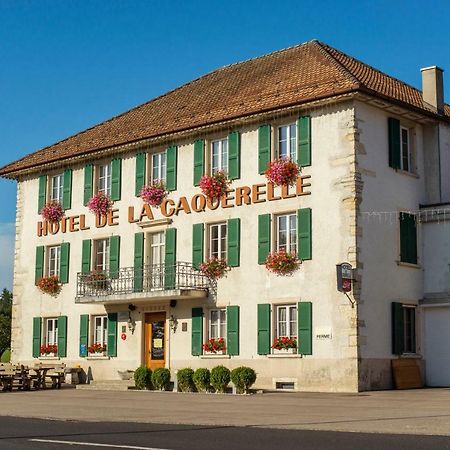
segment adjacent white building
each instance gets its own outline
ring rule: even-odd
[[[450,194],[450,108],[444,104],[442,72],[438,67],[423,69],[423,93],[316,40],[288,49],[219,69],[123,114],[1,168],[0,175],[18,181],[12,347],[12,361],[27,363],[50,359],[81,366],[88,379],[117,380],[119,371],[132,370],[143,364],[153,368],[211,367],[222,364],[230,368],[245,365],[257,370],[259,388],[311,391],[357,391],[392,387],[391,360],[398,358],[417,358],[428,385],[450,386],[450,263],[448,221]],[[284,155],[302,167],[296,187],[273,187],[263,175],[269,161]],[[219,202],[208,202],[197,185],[201,176],[223,169],[232,181],[228,194]],[[269,253],[283,249],[296,253],[302,262],[298,270],[287,278],[267,271],[264,262]],[[138,195],[142,186],[163,178],[170,193],[160,208],[145,206]],[[225,257],[230,268],[226,277],[213,282],[197,270],[198,264],[210,257]],[[104,192],[115,204],[106,218],[95,217],[85,205],[96,192]],[[336,264],[350,262],[354,276],[352,291],[346,295],[336,288]],[[50,201],[61,202],[66,216],[55,225],[43,221],[39,210]],[[57,297],[42,293],[35,284],[46,276],[57,276],[63,286]],[[298,340],[296,351],[274,350],[273,342],[283,335]],[[226,351],[214,355],[202,349],[207,340],[221,338],[226,342]]]

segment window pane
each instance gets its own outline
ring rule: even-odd
[[[220,143],[219,141],[215,141],[213,142],[212,143],[212,154],[211,163],[212,173],[214,173],[220,169]]]
[[[221,141],[222,143],[221,165],[221,170],[225,171],[226,173],[228,170],[228,143],[227,139]]]
[[[409,162],[410,157],[409,152],[409,133],[407,129],[403,128],[401,129],[402,149],[402,169],[408,171],[409,171],[410,161]]]
[[[278,136],[278,154],[279,158],[288,156],[288,127],[284,126],[283,127],[279,127]]]
[[[296,224],[297,218],[295,214],[289,216],[289,242],[290,246],[289,251],[292,253],[296,253],[296,243],[297,237]]]
[[[296,126],[297,125],[293,124],[289,126],[290,142],[290,157],[294,162],[296,159],[297,142],[296,135]]]

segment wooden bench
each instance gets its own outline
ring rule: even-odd
[[[51,380],[51,387],[59,389],[64,381],[65,379],[65,370],[66,366],[63,362],[62,364],[54,364],[49,367],[45,374],[44,384],[47,378]]]
[[[7,364],[4,363],[0,364],[0,382],[3,391],[12,391],[14,378],[15,376],[15,367],[11,364]]]

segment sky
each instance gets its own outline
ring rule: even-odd
[[[445,101],[450,101],[450,0],[434,0],[426,4],[416,0],[303,1],[227,0],[149,0],[145,1],[133,0],[0,0],[0,166],[62,139],[131,108],[214,69],[313,39],[318,39],[420,89],[421,79],[420,68],[436,64],[445,69],[444,82],[448,87]],[[0,288],[12,286],[12,260],[14,241],[15,199],[15,182],[7,180],[0,180],[0,269]]]

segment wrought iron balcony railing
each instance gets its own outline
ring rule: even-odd
[[[129,267],[120,269],[114,272],[94,271],[87,273],[78,273],[77,278],[77,297],[86,297],[127,294],[174,290],[202,290],[211,292],[215,292],[216,288],[216,283],[198,270],[190,263],[181,262],[177,262],[173,265],[160,264],[150,265],[146,265],[140,268]]]

